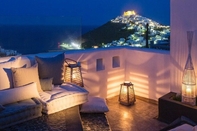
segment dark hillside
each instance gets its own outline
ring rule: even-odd
[[[109,22],[83,35],[82,36],[82,47],[85,48],[92,48],[92,46],[96,46],[95,45],[100,47],[104,42],[106,44],[112,42],[114,40],[119,40],[121,38],[125,38],[129,36],[130,34],[134,33],[134,30],[121,30],[123,29],[121,28],[126,26],[126,24],[117,23],[113,23],[109,21]]]

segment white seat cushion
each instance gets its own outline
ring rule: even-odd
[[[49,114],[57,112],[62,110],[65,109],[81,104],[87,102],[87,100],[88,92],[84,89],[80,89],[83,87],[79,87],[75,85],[69,84],[68,83],[60,86],[56,86],[50,91],[44,91],[44,93],[40,92],[40,96],[43,104],[43,113]]]

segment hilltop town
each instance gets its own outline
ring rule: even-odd
[[[162,49],[169,50],[170,48],[170,26],[168,26],[162,25],[148,18],[139,15],[134,12],[136,11],[126,11],[122,15],[110,20],[110,21],[103,25],[81,36],[83,40],[82,44],[82,48],[100,48],[116,46],[125,46],[140,47],[144,47]]]
[[[109,43],[103,44],[103,47],[118,46],[124,45],[128,45],[136,47],[144,47],[146,44],[146,40],[147,24],[148,26],[148,43],[150,47],[164,48],[164,46],[166,46],[165,49],[167,49],[169,48],[170,36],[170,28],[171,27],[162,25],[152,20],[142,16],[136,14],[135,11],[127,11],[121,16],[116,17],[116,18],[111,20],[112,23],[118,23],[127,24],[120,30],[132,30],[133,33],[128,36],[123,37],[118,40],[115,40]]]

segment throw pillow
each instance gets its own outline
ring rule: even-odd
[[[27,68],[11,68],[12,72],[13,78],[14,87],[17,87],[25,85],[32,82],[36,82],[37,86],[38,92],[42,92],[42,91],[39,79],[38,72],[38,66],[36,63],[34,66]]]
[[[0,93],[0,105],[3,105],[12,103],[27,99],[34,98],[32,97],[36,97],[40,98],[39,93],[38,95],[37,87],[35,82],[22,86],[15,88],[13,88],[5,90],[1,90]]]
[[[87,102],[83,104],[82,104],[80,112],[85,113],[99,113],[108,112],[109,110],[105,100],[103,98],[97,97],[93,97],[89,96],[88,98],[88,102]]]
[[[46,58],[42,58],[37,56],[35,57],[36,61],[38,64],[38,70],[40,79],[53,78],[53,84],[56,85],[61,85],[64,81],[63,77],[64,65],[64,53],[63,53],[61,54],[60,54],[54,57]]]
[[[11,59],[5,62],[1,62],[0,65],[0,90],[11,88],[13,87],[13,82],[12,73],[10,69],[12,67],[13,67],[17,68],[21,66],[19,64],[21,57],[16,57],[18,58],[9,58]]]
[[[40,79],[40,81],[41,87],[43,91],[51,91],[53,87],[52,82],[53,78],[49,78],[47,79]]]

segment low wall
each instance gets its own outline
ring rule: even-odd
[[[84,85],[86,89],[90,92],[90,95],[97,96],[105,98],[113,97],[114,96],[119,95],[120,84],[127,80],[131,81],[134,85],[136,95],[154,100],[158,100],[158,98],[170,91],[170,58],[169,51],[165,51],[161,50],[140,48],[124,47],[116,47],[112,48],[106,48],[96,49],[80,50],[72,51],[74,50],[65,51],[65,57],[73,59],[81,63],[82,69],[82,73],[84,81]],[[45,57],[54,56],[60,52],[53,52],[49,53],[41,53],[36,55]],[[35,55],[28,55],[29,59],[30,58]]]
[[[127,48],[125,57],[126,57],[125,63],[126,67],[126,71],[125,76],[126,74],[126,80],[130,81],[134,84],[135,88],[136,95],[147,98],[155,100],[158,100],[158,98],[167,93],[170,92],[170,58],[169,51],[157,50],[148,49],[138,50],[134,50],[128,49]]]
[[[134,85],[136,95],[155,100],[158,100],[158,98],[167,93],[170,92],[170,52],[162,50],[150,49],[122,47],[115,48],[93,49],[82,51],[78,51],[74,52],[70,51],[66,52],[66,56],[73,59],[80,61],[82,66],[82,71],[84,80],[85,88],[89,91],[91,95],[107,98],[115,96],[119,94],[120,84],[127,80],[131,81]]]

